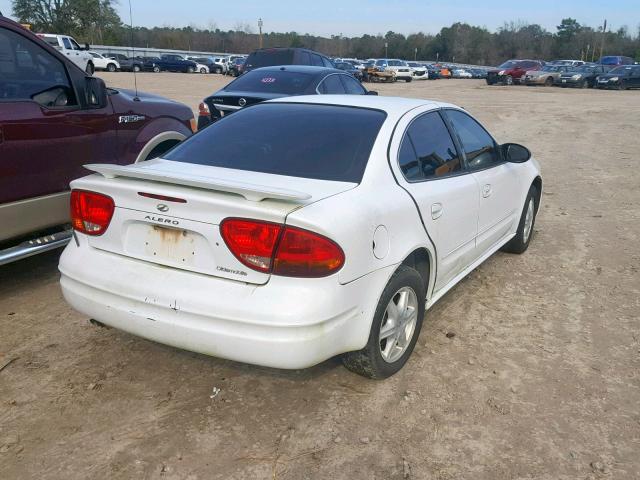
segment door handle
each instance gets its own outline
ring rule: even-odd
[[[486,198],[490,196],[492,192],[492,188],[490,184],[485,184],[482,189],[482,195],[485,199]]]
[[[431,207],[431,211],[432,219],[436,220],[436,219],[440,218],[443,213],[443,207],[441,203],[433,203]]]

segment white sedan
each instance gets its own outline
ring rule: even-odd
[[[196,62],[196,67],[195,71],[202,74],[206,74],[210,73],[210,70],[208,66],[204,64],[201,64]]]
[[[120,65],[118,61],[112,58],[106,57],[98,53],[93,51],[87,52],[93,57],[92,59],[94,66],[95,70],[105,70],[110,72],[114,72],[120,69]]]
[[[59,265],[63,295],[74,308],[99,322],[151,340],[202,353],[248,363],[291,369],[308,367],[341,353],[347,368],[371,378],[384,378],[397,372],[409,358],[417,340],[426,309],[498,249],[522,254],[531,240],[542,191],[541,169],[525,147],[510,143],[499,145],[471,115],[456,106],[427,100],[386,97],[325,95],[292,97],[257,104],[225,117],[180,144],[161,158],[128,166],[97,164],[86,166],[96,173],[72,182],[71,207],[74,238],[62,255]]]

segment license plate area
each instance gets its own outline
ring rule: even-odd
[[[167,262],[173,264],[180,264],[186,266],[193,266],[195,263],[199,235],[182,229],[173,228],[157,225],[147,225],[144,240],[144,246],[147,256],[156,258],[161,262]]]

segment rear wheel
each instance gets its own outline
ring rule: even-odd
[[[552,86],[554,82],[553,77],[548,77],[545,81],[545,86],[550,87],[548,86]]]
[[[132,68],[133,72],[140,72],[140,66],[138,65],[134,65]]]
[[[405,364],[413,351],[419,335],[424,315],[426,292],[426,287],[421,276],[416,270],[402,264],[391,277],[379,300],[374,316],[367,345],[360,351],[345,353],[342,358],[344,365],[350,370],[363,376],[374,379],[381,379],[386,378],[398,372]]]
[[[507,75],[505,78],[505,84],[508,85],[513,85],[514,81],[513,82],[513,77],[511,75]]]
[[[202,74],[206,74],[207,72],[207,71],[204,67],[202,68],[198,71]]]
[[[510,241],[501,248],[501,250],[510,253],[515,253],[519,254],[525,252],[529,245],[533,232],[539,199],[539,193],[536,187],[532,185],[529,190],[521,216],[516,234]]]
[[[158,66],[154,66],[153,68],[153,72],[158,73],[160,72],[160,67]]]
[[[581,88],[585,89],[588,88],[589,88],[589,82],[586,78],[581,84]]]
[[[107,71],[111,72],[115,72],[116,70],[116,65],[112,63],[109,63],[107,66]]]
[[[406,83],[410,83],[412,80],[412,78],[410,77],[406,77],[408,78],[405,78]]]

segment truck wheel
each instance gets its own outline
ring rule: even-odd
[[[416,270],[405,265],[401,265],[391,277],[379,300],[374,316],[367,345],[360,351],[345,353],[342,358],[345,367],[354,372],[366,377],[374,379],[384,379],[396,373],[404,366],[411,354],[419,335],[425,310],[426,287],[421,276]]]
[[[188,67],[187,68],[187,73],[194,73],[195,70],[194,67],[190,66]]]
[[[88,62],[86,68],[85,67],[85,72],[90,75],[94,75],[93,74],[95,70],[94,66],[92,62]]]
[[[160,67],[158,66],[154,66],[153,68],[153,72],[158,73],[160,72]]]
[[[116,70],[117,69],[115,64],[111,63],[110,62],[107,66],[107,71],[111,72],[115,72]]]
[[[133,72],[140,72],[140,66],[138,65],[134,65],[132,68]]]

